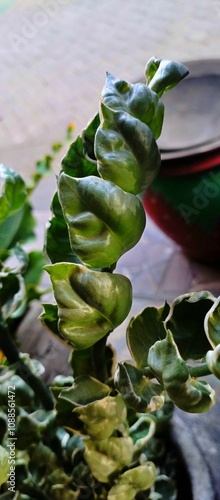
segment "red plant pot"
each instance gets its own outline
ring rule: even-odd
[[[159,228],[167,235],[182,247],[183,251],[191,258],[210,264],[219,264],[220,258],[220,149],[206,155],[194,157],[190,159],[182,158],[184,159],[162,161],[161,171],[157,178],[144,194],[143,199],[143,204],[146,211]]]
[[[163,131],[158,143],[161,151],[162,163],[159,175],[143,196],[144,207],[155,223],[171,238],[180,245],[185,253],[194,259],[213,264],[219,264],[220,258],[220,60],[210,60],[190,61],[185,63],[189,70],[189,76],[185,79],[171,92],[163,96],[165,107],[165,117]]]

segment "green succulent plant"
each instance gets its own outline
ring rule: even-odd
[[[108,343],[109,334],[127,318],[132,302],[132,286],[128,278],[117,273],[117,263],[120,257],[137,244],[144,230],[146,217],[141,200],[141,194],[157,175],[160,165],[160,154],[156,141],[161,133],[164,109],[161,97],[187,75],[188,71],[183,64],[151,58],[145,69],[146,83],[131,84],[108,75],[101,95],[99,112],[71,145],[63,161],[57,181],[57,190],[52,201],[52,216],[47,227],[44,251],[50,261],[44,268],[50,277],[56,303],[45,304],[41,319],[46,326],[70,346],[70,366],[73,374],[68,377],[58,376],[52,384],[49,395],[39,387],[28,387],[28,377],[20,383],[20,401],[16,408],[17,455],[15,460],[18,485],[18,499],[80,499],[85,498],[106,500],[147,498],[153,500],[178,498],[173,476],[169,477],[172,459],[164,444],[164,429],[168,428],[174,405],[190,413],[207,411],[215,402],[215,392],[202,377],[211,373],[220,378],[219,359],[219,299],[206,291],[186,294],[160,307],[147,307],[129,322],[126,335],[131,361],[117,363],[115,350]],[[15,372],[3,363],[1,372],[2,386],[0,397],[2,429],[2,445],[5,451],[8,437],[4,418],[8,385],[16,386]],[[8,492],[3,484],[4,496]],[[39,410],[39,394],[42,406]]]

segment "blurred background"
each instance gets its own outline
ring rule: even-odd
[[[76,133],[82,129],[97,110],[100,93],[105,80],[106,70],[115,76],[134,81],[143,77],[146,62],[152,56],[184,62],[194,59],[218,58],[220,49],[220,0],[161,0],[136,2],[131,0],[0,0],[0,25],[1,33],[0,56],[0,127],[1,161],[25,174],[29,172],[34,161],[47,152],[52,142],[62,139],[69,122],[75,122]]]
[[[143,78],[145,65],[151,56],[183,62],[201,59],[218,59],[220,54],[220,0],[143,0],[139,2],[131,0],[0,0],[0,27],[1,31],[0,58],[0,128],[1,162],[17,170],[25,177],[29,176],[37,160],[50,151],[51,144],[64,138],[68,124],[75,123],[75,137],[97,111],[100,93],[104,83],[106,70],[117,77],[133,82]],[[179,294],[192,290],[209,289],[218,295],[220,291],[220,275],[217,270],[188,259],[177,245],[162,233],[148,217],[147,228],[138,246],[121,259],[118,269],[126,274],[132,280],[134,292],[134,305],[132,314],[149,303],[160,304],[166,299],[171,300]],[[39,219],[38,236],[40,246],[43,240],[44,226],[49,214],[50,201],[55,188],[55,175],[50,175],[39,187],[34,197],[35,209]],[[60,157],[66,152],[62,150],[55,166],[55,172],[59,170]]]

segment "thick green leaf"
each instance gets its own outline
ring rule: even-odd
[[[213,351],[208,351],[207,355],[206,356],[206,361],[209,368],[212,373],[219,379],[220,379],[220,344],[218,344]]]
[[[81,179],[75,179],[65,174],[61,174],[59,182],[59,195],[65,219],[68,225],[71,245],[73,251],[77,254],[81,261],[94,268],[107,267],[116,262],[123,254],[134,246],[139,241],[145,226],[145,215],[143,207],[139,199],[134,195],[126,193],[121,189],[112,183],[93,176]]]
[[[68,400],[63,398],[59,398],[62,388],[58,386],[52,386],[51,391],[56,401],[55,408],[56,408],[57,418],[57,423],[60,427],[64,427],[67,429],[71,430],[71,432],[76,431],[80,432],[80,428],[81,430],[83,428],[83,424],[79,421],[78,416],[74,417],[72,412],[73,408],[73,403]]]
[[[204,324],[205,316],[215,301],[215,297],[210,293],[206,291],[199,292],[194,292],[185,294],[178,297],[174,300],[170,307],[170,312],[165,322],[167,328],[170,329],[183,359],[199,359],[204,357],[210,348],[210,344],[205,333]]]
[[[107,73],[106,81],[101,96],[101,103],[115,111],[124,112],[139,120],[150,128],[156,140],[160,135],[163,121],[164,111],[164,105],[159,99],[156,93],[152,92],[145,84],[141,83],[132,84],[114,77],[111,74]]]
[[[40,318],[43,324],[52,332],[59,337],[63,339],[58,327],[58,319],[59,321],[58,313],[58,309],[57,305],[53,304],[42,304],[44,311],[40,316]]]
[[[136,467],[126,471],[119,478],[115,486],[112,487],[108,494],[108,500],[118,500],[120,497],[120,500],[134,500],[138,492],[147,490],[153,485],[156,479],[156,469],[155,465],[151,462],[147,462],[144,464]]]
[[[164,327],[163,322],[166,318],[169,312],[169,306],[166,302],[162,307],[158,308],[154,307],[147,307],[135,317],[131,319],[127,329],[127,344],[131,354],[134,358],[138,367],[143,368],[147,366],[147,361],[148,353],[150,348],[156,341],[165,337],[166,335],[166,331]]]
[[[171,61],[158,59],[153,56],[148,62],[145,69],[145,74],[147,83],[150,89],[156,93],[161,98],[162,94],[169,91],[178,84],[181,80],[187,76],[189,72],[188,68],[184,65],[180,63]]]
[[[115,328],[124,321],[128,314],[131,306],[132,297],[130,281],[124,276],[117,274],[112,274],[105,272],[92,271],[81,265],[68,263],[58,263],[50,266],[45,266],[46,271],[49,273],[53,286],[56,301],[58,305],[59,329],[64,338],[70,342],[76,349],[85,349],[93,345],[100,339]]]
[[[83,149],[85,156],[91,160],[96,162],[96,158],[95,156],[94,149],[95,135],[100,124],[100,118],[98,112],[91,121],[83,131],[82,134],[82,139]],[[97,174],[96,173],[95,168],[94,170],[94,174],[93,175]]]
[[[90,404],[90,403],[104,398],[109,394],[110,390],[109,386],[105,384],[90,376],[78,376],[74,381],[73,385],[69,388],[65,388],[60,392],[59,399],[66,401],[72,405],[72,409],[79,406],[81,407]]]
[[[153,345],[149,351],[148,360],[148,364],[158,380],[167,392],[170,399],[182,410],[192,413],[199,413],[207,411],[212,407],[215,402],[215,393],[208,383],[201,381],[200,382],[190,377],[187,365],[181,357],[172,335],[168,329],[166,338],[164,340],[158,341]]]
[[[220,295],[215,301],[211,308],[210,309],[207,313],[205,317],[205,322],[204,324],[205,332],[210,343],[213,348],[217,347],[220,343]]]
[[[139,412],[150,412],[155,411],[159,409],[163,406],[164,402],[163,389],[158,383],[153,382],[143,375],[137,368],[130,364],[126,363],[119,363],[115,376],[115,382],[118,389],[124,400],[128,406]]]
[[[104,440],[110,437],[118,427],[119,425],[124,423],[126,419],[127,413],[126,406],[121,396],[119,395],[113,397],[109,395],[103,398],[92,402],[82,407],[76,407],[73,412],[78,414],[80,419],[84,424],[87,433],[92,439],[97,440]]]
[[[45,469],[47,466],[47,470],[53,470],[57,464],[57,459],[56,455],[49,446],[45,445],[42,441],[33,446],[31,452],[31,458],[33,465],[38,466],[38,472],[39,470],[39,464]]]
[[[88,151],[84,151],[84,146],[82,138],[79,136],[71,145],[66,155],[62,161],[62,167],[64,172],[69,175],[73,177],[84,177],[90,175],[97,175],[97,171],[96,164],[92,161],[89,160],[88,155]],[[86,147],[88,147],[87,140],[86,142]],[[84,136],[85,138],[85,131]]]
[[[25,185],[25,183],[19,174],[12,169],[1,164],[0,165],[0,223],[2,223],[7,217],[11,216],[20,209],[24,204],[27,198],[27,191]]]
[[[29,260],[29,256],[25,250],[24,249],[19,243],[18,244],[17,242],[15,246],[11,252],[11,256],[15,256],[18,262],[18,263],[15,267],[15,264],[13,268],[14,272],[16,270],[17,273],[25,274],[27,271]]]
[[[34,230],[36,225],[36,221],[32,213],[32,207],[29,202],[24,200],[23,206],[16,211],[11,215],[7,216],[0,224],[0,249],[4,249],[11,248],[18,242],[22,243],[30,241],[35,235]]]
[[[85,440],[85,458],[91,470],[94,477],[99,481],[104,483],[108,483],[111,476],[113,474],[120,471],[124,467],[129,466],[131,462],[133,453],[133,443],[131,438],[127,437],[110,437],[107,439],[99,440],[89,439]]]
[[[14,300],[14,296],[19,292],[20,284],[19,280],[17,275],[9,271],[8,273],[4,272],[0,274],[0,307],[8,303],[8,308],[9,306],[10,308],[9,303],[11,304]]]
[[[123,111],[113,111],[102,104],[101,109],[101,124],[97,131],[95,143],[95,153],[98,160],[98,172],[103,179],[113,182],[124,190],[130,193],[137,194],[151,184],[158,173],[160,166],[160,153],[152,132],[148,126],[136,118]]]
[[[24,277],[25,285],[28,287],[33,287],[39,284],[41,277],[42,277],[43,267],[45,264],[45,260],[43,256],[41,251],[37,250],[33,250],[35,251],[31,251],[28,255],[28,260],[26,272],[25,271]]]
[[[16,232],[14,235],[12,240],[10,244],[10,247],[14,246],[18,242],[23,243],[31,241],[35,236],[36,220],[34,216],[33,217],[32,206],[29,202],[26,202],[22,208],[21,211],[20,216],[21,214],[20,222]],[[17,213],[13,216],[16,217]]]
[[[47,225],[45,239],[44,251],[49,258],[52,263],[63,262],[81,262],[76,255],[72,250],[70,245],[69,236],[67,225],[65,221],[60,203],[58,198],[58,194],[55,193],[52,204],[52,208],[53,216],[49,221]]]
[[[29,414],[22,414],[18,416],[17,420],[16,431],[16,435],[18,439],[17,445],[19,450],[24,450],[33,444],[41,440],[43,436],[47,434],[52,430],[54,431],[55,421],[55,412],[40,410],[38,410]]]
[[[9,464],[10,457],[9,452],[4,448],[0,445],[0,486],[8,480],[10,472],[10,462]]]
[[[17,279],[17,284],[19,284],[19,289],[15,292],[16,288],[11,287],[14,280],[12,274],[7,276],[6,283],[7,281],[7,293],[10,287],[10,293],[11,297],[7,296],[8,300],[4,304],[3,311],[3,315],[5,319],[21,317],[26,309],[27,301],[27,297],[25,285],[24,280],[22,276],[18,274],[13,276]],[[1,291],[4,295],[4,285]]]
[[[23,217],[23,213],[24,207],[22,207],[22,208],[13,214],[13,215],[6,217],[0,225],[0,249],[4,251],[6,249],[10,248],[13,244],[13,242],[15,242],[19,241],[19,228],[22,222]]]

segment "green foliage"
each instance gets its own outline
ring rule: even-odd
[[[8,475],[10,472],[9,457],[9,453],[6,449],[1,446],[0,447],[0,486],[8,480]]]
[[[133,453],[132,452],[133,443],[131,438],[127,437],[111,437],[101,440],[87,439],[85,442],[85,458],[95,478],[102,483],[108,483],[112,474],[115,474],[121,471],[124,467],[128,467],[131,463]]]
[[[144,368],[146,365],[148,355],[150,347],[159,339],[165,338],[166,332],[164,322],[168,314],[170,309],[169,305],[166,302],[162,307],[158,308],[154,307],[147,307],[135,317],[130,320],[127,330],[127,343],[131,354],[134,358],[138,368]]]
[[[85,349],[93,345],[120,324],[127,316],[131,306],[131,286],[129,280],[124,276],[117,274],[111,274],[106,272],[100,273],[96,271],[90,270],[84,266],[70,263],[59,263],[52,266],[44,266],[51,278],[55,296],[58,306],[58,315],[59,319],[58,324],[59,330],[65,339],[67,339],[76,349]]]
[[[59,190],[59,196],[65,219],[68,227],[71,247],[83,263],[95,268],[111,266],[127,251],[131,248],[139,241],[145,226],[145,214],[141,202],[136,196],[124,192],[121,188],[110,182],[94,176],[90,176],[81,179],[73,178],[63,173],[60,177],[58,186]]]
[[[15,385],[18,392],[16,408],[16,427],[18,438],[16,467],[20,500],[39,498],[46,500],[90,498],[96,500],[136,499],[141,495],[152,500],[167,498],[174,500],[177,496],[175,482],[168,477],[169,461],[161,436],[168,433],[173,405],[191,413],[207,411],[215,402],[215,393],[208,383],[199,377],[212,373],[220,379],[220,351],[219,300],[207,291],[186,294],[158,308],[148,307],[130,321],[127,330],[127,343],[132,359],[116,365],[114,349],[106,344],[109,334],[126,319],[131,307],[132,291],[129,279],[114,272],[119,258],[139,241],[145,226],[145,214],[139,195],[154,179],[160,166],[160,156],[156,141],[161,132],[164,110],[160,97],[187,75],[188,71],[182,64],[152,58],[145,68],[146,84],[131,84],[108,75],[101,95],[99,112],[71,145],[63,160],[52,205],[52,216],[46,231],[45,250],[52,264],[44,266],[50,277],[56,304],[45,304],[41,319],[48,328],[71,346],[70,365],[74,374],[67,377],[57,376],[51,387],[55,409],[51,405],[51,397],[34,381],[30,388],[16,367],[24,368],[18,356],[14,368],[2,364],[0,396],[0,445],[5,449],[7,434],[4,415],[9,382]],[[7,337],[7,328],[12,318],[24,312],[24,303],[38,297],[36,284],[41,274],[42,256],[35,252],[27,256],[16,240],[20,229],[23,239],[27,239],[26,225],[33,229],[28,198],[34,185],[50,166],[53,156],[49,155],[37,164],[37,170],[28,188],[20,178],[3,168],[3,187],[1,202],[4,210],[2,237],[9,231],[7,242],[2,248],[0,301],[2,308],[2,338]],[[7,259],[12,252],[18,261],[16,268],[7,267]],[[53,154],[61,149],[58,142],[53,148]]]
[[[163,387],[159,384],[153,382],[134,366],[132,364],[124,363],[119,363],[115,377],[115,384],[128,406],[140,412],[152,412],[160,409],[164,405]]]
[[[10,168],[1,164],[0,167],[0,319],[5,322],[11,334],[14,335],[19,323],[27,312],[30,304],[32,300],[40,298],[43,292],[38,288],[41,278],[45,261],[41,250],[26,251],[24,245],[35,238],[35,230],[37,222],[33,210],[31,202],[31,196],[34,190],[45,175],[52,172],[52,163],[63,144],[57,143],[52,146],[52,153],[44,157],[36,162],[34,172],[28,180],[24,180],[17,172]],[[67,139],[69,139],[70,133],[70,126],[67,132]]]
[[[152,486],[155,481],[156,477],[156,472],[154,464],[152,462],[148,462],[133,469],[125,472],[121,475],[117,483],[110,491],[108,495],[108,500],[116,500],[119,498],[123,500],[127,499],[131,500],[135,499],[136,495],[139,491],[143,491],[148,489]]]
[[[157,93],[158,96],[161,97],[163,93],[167,93],[174,87],[184,78],[188,75],[189,71],[184,65],[174,62],[166,60],[162,60],[154,57],[152,57],[146,65],[145,72],[146,80],[148,85],[150,89]]]

